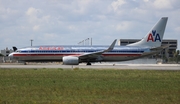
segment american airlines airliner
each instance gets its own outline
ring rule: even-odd
[[[32,46],[19,49],[16,49],[14,46],[15,51],[8,56],[12,57],[17,60],[26,62],[47,61],[62,61],[64,65],[77,65],[80,63],[87,63],[87,65],[91,65],[92,62],[110,62],[123,61],[130,60],[152,55],[157,53],[161,51],[165,48],[169,47],[169,45],[163,46],[161,46],[162,41],[164,34],[165,29],[168,18],[169,17],[162,17],[153,27],[147,34],[144,38],[139,41],[135,43],[129,44],[126,46],[115,46],[116,40],[117,39],[114,40],[110,46],[67,46],[59,45],[39,46]]]

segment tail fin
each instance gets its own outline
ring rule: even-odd
[[[129,44],[126,46],[139,46],[154,47],[160,47],[161,45],[164,34],[165,29],[168,18],[169,17],[162,17],[157,23],[148,33],[143,39],[135,43]]]
[[[14,53],[17,49],[14,45],[13,48]]]

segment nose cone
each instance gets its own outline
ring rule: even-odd
[[[13,57],[13,53],[11,53],[7,56],[12,57]]]

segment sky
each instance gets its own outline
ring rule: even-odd
[[[176,39],[180,41],[180,0],[0,0],[0,50],[8,47],[9,49],[13,46],[20,48],[31,45],[31,39],[33,39],[33,46],[38,45],[78,45],[79,42],[88,38],[92,38],[92,45],[110,45],[114,39],[139,39],[143,38],[161,17],[168,17],[168,21],[164,35],[164,39]],[[180,49],[180,42],[178,44],[178,49]]]

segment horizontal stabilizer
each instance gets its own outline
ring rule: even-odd
[[[159,46],[161,47],[152,48],[149,50],[153,51],[162,50],[167,48],[172,45],[170,44],[166,44],[168,45]]]

